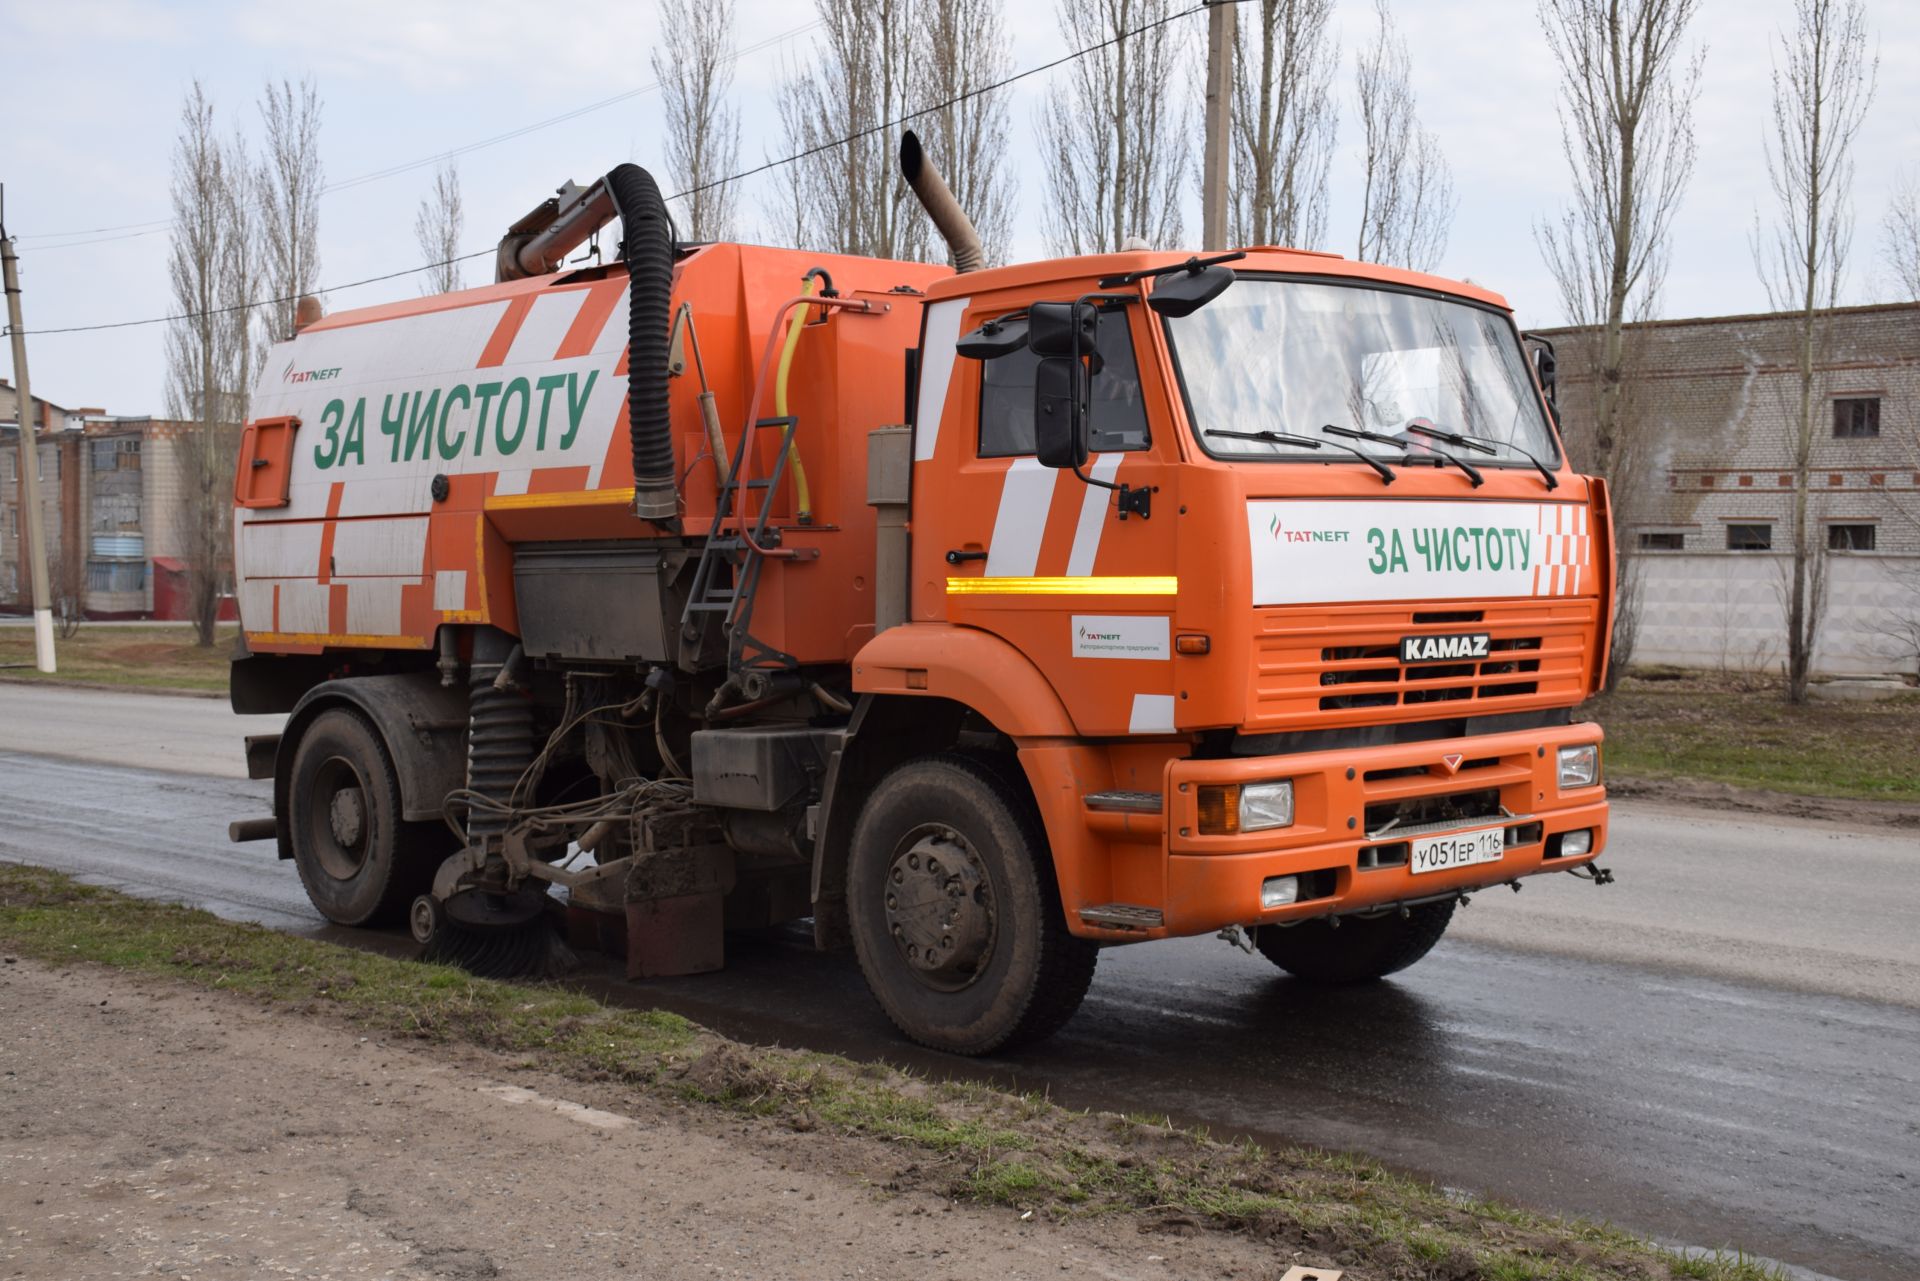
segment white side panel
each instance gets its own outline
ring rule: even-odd
[[[371,576],[393,576],[418,581],[423,574],[425,547],[428,534],[428,517],[384,520],[365,519],[337,522],[332,549],[332,573],[338,578],[355,578]]]
[[[407,582],[398,578],[356,580],[349,585],[347,591],[347,630],[349,634],[388,636],[401,633],[401,591]]]
[[[434,584],[433,609],[440,611],[456,611],[465,609],[467,577],[467,570],[440,570],[435,573]]]
[[[326,633],[328,629],[331,588],[312,581],[288,580],[277,584],[280,590],[279,613],[279,631],[298,633]],[[271,626],[270,620],[263,620],[260,627]]]
[[[242,526],[240,541],[244,549],[246,579],[313,578],[319,570],[319,554],[324,528],[323,522],[301,522],[297,523],[252,523]]]

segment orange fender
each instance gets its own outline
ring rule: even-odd
[[[930,622],[915,622],[890,628],[863,646],[853,658],[853,687],[855,692],[943,698],[964,705],[986,717],[999,730],[1014,738],[1073,737],[1077,734],[1059,694],[1025,654],[1001,638],[982,630]]]

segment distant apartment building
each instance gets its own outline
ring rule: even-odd
[[[72,600],[87,617],[184,618],[186,565],[181,527],[182,474],[175,444],[192,426],[166,420],[111,416],[96,408],[66,409],[35,396],[33,410],[40,427],[37,476],[55,597]],[[26,530],[17,389],[0,379],[0,612],[30,609],[31,582],[21,553]]]
[[[1627,327],[1632,370],[1627,403],[1649,430],[1639,492],[1627,502],[1619,538],[1633,551],[1641,625],[1637,660],[1737,667],[1777,667],[1785,650],[1782,602],[1793,541],[1794,443],[1800,410],[1799,320],[1792,312],[1645,322]],[[1826,599],[1816,670],[1842,674],[1915,669],[1899,637],[1920,614],[1920,302],[1836,309],[1819,327],[1814,364],[1814,435],[1807,510],[1816,546],[1824,556]],[[1558,349],[1568,435],[1579,440],[1591,402],[1593,330],[1544,330]]]

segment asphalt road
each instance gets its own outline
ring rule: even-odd
[[[605,994],[666,1005],[739,1037],[878,1057],[1045,1091],[1068,1105],[1164,1113],[1227,1133],[1361,1151],[1446,1184],[1547,1209],[1611,1220],[1674,1242],[1740,1246],[1821,1274],[1863,1281],[1912,1281],[1920,1269],[1920,840],[1909,832],[1621,804],[1608,863],[1620,883],[1600,889],[1560,876],[1477,897],[1429,959],[1394,980],[1360,992],[1318,993],[1213,939],[1109,950],[1084,1008],[1060,1037],[1015,1057],[974,1064],[904,1048],[871,1003],[849,958],[811,953],[796,930],[733,940],[724,974],[633,987],[601,977],[586,980]],[[0,857],[65,868],[104,882],[301,932],[348,937],[319,921],[269,844],[227,845],[226,821],[265,811],[267,786],[240,778],[239,723],[218,701],[0,686]],[[354,937],[386,949],[399,939]]]

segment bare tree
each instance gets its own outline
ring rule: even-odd
[[[1327,178],[1338,126],[1338,111],[1331,88],[1338,57],[1331,30],[1332,0],[1256,0],[1245,6],[1235,30],[1230,189],[1231,235],[1236,244],[1316,248],[1324,242],[1327,211]]]
[[[806,66],[793,71],[779,89],[778,106],[788,153],[809,153],[791,167],[793,216],[799,243],[808,248],[883,258],[925,259],[932,230],[894,163],[892,131],[875,127],[909,114],[914,30],[910,0],[814,0],[824,29]]]
[[[249,192],[254,175],[242,142],[223,143],[215,133],[214,106],[196,80],[183,102],[172,167],[173,226],[168,271],[178,318],[169,325],[166,340],[168,413],[188,426],[176,443],[182,491],[182,552],[188,568],[190,607],[199,645],[210,646],[230,555],[230,490],[239,425],[245,420],[248,391],[258,362],[251,334],[251,295],[255,286]]]
[[[1754,259],[1773,308],[1798,313],[1798,403],[1793,436],[1794,476],[1790,590],[1787,597],[1789,702],[1805,701],[1820,619],[1825,563],[1824,548],[1815,548],[1809,515],[1810,468],[1816,429],[1816,365],[1825,348],[1831,310],[1838,304],[1852,235],[1850,199],[1853,170],[1851,146],[1874,91],[1878,60],[1870,54],[1862,0],[1796,0],[1794,32],[1782,34],[1774,68],[1772,123],[1767,150],[1768,171],[1778,206],[1778,221],[1769,234],[1755,228]]]
[[[735,185],[723,181],[736,171],[740,137],[738,111],[728,104],[734,54],[734,0],[661,0],[662,37],[651,53],[652,69],[662,88],[666,120],[666,152],[670,170],[684,192],[682,234],[695,241],[722,240],[732,235],[736,201]]]
[[[914,123],[957,200],[973,221],[990,264],[1005,262],[1013,228],[1016,199],[1005,167],[1011,150],[1008,109],[1004,92],[983,92],[985,87],[1005,77],[1011,68],[1012,55],[999,0],[920,0],[916,20],[912,82],[920,114]]]
[[[1189,97],[1175,89],[1185,72],[1174,26],[1174,0],[1058,0],[1058,21],[1069,48],[1092,50],[1060,70],[1039,116],[1038,130],[1047,190],[1044,223],[1048,243],[1056,254],[1071,255],[1118,251],[1136,236],[1161,249],[1178,246],[1183,234],[1179,195],[1187,169],[1185,116]]]
[[[1883,255],[1905,300],[1920,300],[1920,174],[1910,170],[1902,173],[1897,181],[1883,225]]]
[[[1653,316],[1664,274],[1671,225],[1693,168],[1696,148],[1690,120],[1705,51],[1688,52],[1684,43],[1699,0],[1539,0],[1539,18],[1561,72],[1561,142],[1575,193],[1573,203],[1558,218],[1535,225],[1535,232],[1570,323],[1591,331],[1578,360],[1562,366],[1563,386],[1588,390],[1581,402],[1563,401],[1569,448],[1582,467],[1609,480],[1617,528],[1630,529],[1647,490],[1653,442],[1629,398],[1636,355],[1626,325]],[[1611,649],[1609,680],[1631,661],[1638,600],[1626,589],[1639,581],[1629,565],[1634,541],[1621,539],[1619,581],[1623,587]]]
[[[414,224],[416,241],[424,262],[431,264],[422,271],[421,292],[428,295],[451,293],[464,287],[462,263],[458,262],[464,215],[458,169],[449,161],[436,170],[433,188],[419,203]]]
[[[275,302],[260,309],[264,344],[284,340],[294,332],[297,299],[314,291],[319,269],[318,229],[319,199],[325,174],[318,147],[323,104],[311,79],[302,79],[297,86],[287,80],[267,85],[258,104],[263,130],[263,150],[255,176],[256,224],[264,285]]]
[[[1361,217],[1356,256],[1360,259],[1426,271],[1435,269],[1444,250],[1456,206],[1450,169],[1433,133],[1419,126],[1411,80],[1411,62],[1406,43],[1395,28],[1386,0],[1375,0],[1377,26],[1373,42],[1359,54],[1356,67],[1356,92],[1362,136],[1363,176]]]

